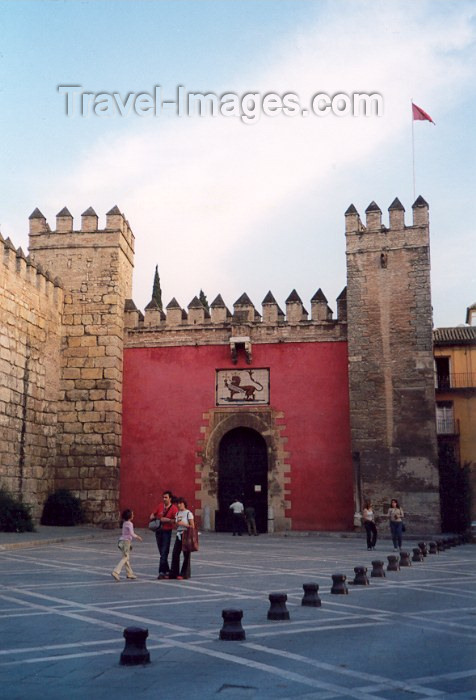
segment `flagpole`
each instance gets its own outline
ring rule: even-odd
[[[414,134],[414,129],[413,106],[413,100],[411,97],[411,113],[412,135],[412,162],[413,184],[413,201],[417,200],[416,199],[416,195],[415,174],[415,157]]]

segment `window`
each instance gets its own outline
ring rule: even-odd
[[[435,357],[435,361],[436,375],[435,380],[436,384],[436,388],[442,390],[449,389],[451,385],[450,378],[450,357]]]
[[[447,435],[456,433],[454,415],[453,402],[449,401],[444,401],[436,403],[437,432],[438,435]]]

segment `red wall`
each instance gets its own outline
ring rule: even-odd
[[[150,513],[160,501],[163,489],[170,489],[177,495],[184,495],[192,511],[201,506],[194,500],[197,441],[201,438],[200,427],[204,425],[202,414],[215,407],[215,370],[248,366],[240,360],[237,365],[231,365],[229,346],[189,346],[182,347],[142,348],[126,349],[124,356],[123,431],[121,470],[121,508],[131,507],[136,512],[136,525],[145,525]],[[292,518],[293,530],[332,530],[351,529],[353,522],[353,483],[351,459],[347,365],[347,344],[343,342],[254,345],[252,368],[270,367],[270,403],[275,410],[283,411],[291,475],[290,496],[292,508],[285,514]]]

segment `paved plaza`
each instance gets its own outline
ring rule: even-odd
[[[133,546],[132,566],[139,579],[114,581],[110,572],[120,556],[116,544],[118,532],[99,532],[87,539],[88,531],[76,530],[83,538],[71,537],[63,542],[28,542],[29,534],[12,536],[11,542],[25,546],[4,546],[6,534],[0,542],[0,697],[10,700],[43,700],[135,698],[270,698],[388,700],[431,698],[476,698],[476,548],[473,544],[454,547],[397,572],[386,572],[386,578],[370,578],[370,586],[349,586],[349,595],[331,595],[332,574],[343,572],[351,582],[356,565],[371,567],[371,561],[393,554],[390,540],[379,540],[375,552],[367,552],[363,537],[265,535],[254,537],[209,533],[202,535],[200,552],[192,555],[192,579],[185,581],[156,581],[158,557],[153,534],[141,531],[145,541]],[[124,646],[123,629],[132,626],[147,627],[151,664],[131,667],[118,664]],[[223,608],[242,609],[246,641],[219,641]],[[270,592],[286,592],[290,621],[268,621]],[[318,582],[322,607],[302,607],[303,583]],[[407,540],[405,547],[409,552],[416,543]]]

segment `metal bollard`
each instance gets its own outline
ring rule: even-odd
[[[340,573],[332,575],[333,584],[331,590],[331,594],[348,594],[349,592],[347,586],[345,582],[347,578],[345,574]]]
[[[150,663],[150,655],[146,647],[146,639],[148,636],[148,629],[136,627],[129,627],[124,630],[123,635],[125,639],[125,646],[120,658],[120,665],[133,665],[146,664]]]
[[[222,609],[223,625],[218,637],[222,640],[235,641],[242,641],[246,639],[246,635],[241,623],[243,615],[243,611],[239,609]]]
[[[354,567],[355,577],[353,581],[353,585],[361,585],[366,586],[371,585],[367,576],[367,568],[363,566]]]
[[[289,620],[290,616],[286,606],[287,594],[283,593],[270,593],[269,596],[270,604],[270,608],[267,615],[267,620]]]
[[[413,554],[412,561],[415,562],[421,562],[424,560],[423,556],[419,547],[415,548],[413,548]]]
[[[399,571],[400,569],[399,560],[399,556],[395,555],[391,555],[387,556],[388,561],[387,570],[388,571]]]
[[[419,542],[418,545],[423,556],[424,557],[426,557],[428,554],[427,544],[424,542]]]
[[[384,569],[384,562],[379,560],[374,560],[376,561],[372,561],[372,566],[371,577],[385,577],[386,575]]]
[[[429,554],[438,554],[438,553],[437,543],[433,541],[430,542],[429,543]]]
[[[303,583],[304,594],[301,605],[303,606],[318,607],[322,606],[322,602],[318,595],[318,591],[319,587],[317,583]]]
[[[410,555],[409,553],[405,551],[401,551],[400,554],[400,561],[399,563],[400,567],[407,567],[411,566]]]

